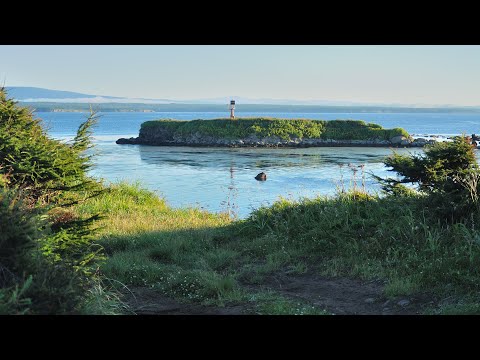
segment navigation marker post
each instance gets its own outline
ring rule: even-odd
[[[235,109],[235,100],[231,100],[230,103],[230,117],[232,120],[235,119],[234,111]]]

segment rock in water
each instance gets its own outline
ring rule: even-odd
[[[116,141],[116,144],[137,144],[137,138],[134,138],[132,137],[128,139],[126,138],[121,138]]]
[[[265,173],[263,172],[259,173],[255,178],[256,180],[261,181],[266,181],[267,177]]]

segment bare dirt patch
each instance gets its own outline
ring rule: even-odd
[[[379,281],[373,281],[367,282],[359,280],[346,278],[328,278],[312,273],[291,275],[284,272],[279,272],[266,278],[261,288],[268,290],[273,290],[291,299],[298,299],[334,314],[343,315],[413,315],[422,314],[426,308],[430,307],[436,302],[430,295],[419,295],[389,299],[383,293],[384,283]]]

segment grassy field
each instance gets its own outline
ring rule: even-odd
[[[385,282],[384,292],[387,297],[408,296],[421,293],[432,294],[440,299],[451,299],[447,305],[433,307],[428,313],[479,313],[478,301],[480,262],[480,232],[474,221],[444,225],[429,213],[425,198],[419,195],[381,198],[360,192],[349,192],[335,196],[292,202],[280,200],[271,207],[258,209],[246,220],[234,221],[223,215],[210,214],[196,209],[172,209],[162,200],[137,185],[120,184],[111,186],[110,191],[94,199],[89,200],[76,211],[83,215],[100,212],[109,213],[102,221],[99,229],[100,243],[105,247],[108,258],[101,268],[105,276],[128,286],[147,287],[181,301],[222,306],[229,304],[249,304],[257,314],[325,314],[324,310],[308,304],[299,304],[273,291],[255,290],[255,286],[262,284],[269,275],[282,270],[295,275],[313,271],[323,276],[381,280]]]
[[[379,125],[357,120],[333,120],[329,121],[319,120],[297,119],[255,118],[239,118],[234,120],[228,119],[199,120],[185,121],[166,120],[150,121],[144,122],[141,127],[140,136],[146,136],[156,130],[165,129],[175,135],[187,136],[191,134],[199,133],[204,136],[211,136],[216,138],[233,139],[240,139],[255,135],[260,138],[274,136],[287,140],[295,138],[301,139],[316,138],[338,140],[368,140],[373,139],[388,140],[397,135],[409,136],[405,130],[400,128],[390,129],[384,129]]]

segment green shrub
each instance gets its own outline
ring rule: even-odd
[[[10,284],[12,279],[9,274],[18,273],[25,265],[28,260],[28,251],[35,247],[35,242],[38,237],[37,224],[37,220],[33,211],[25,209],[19,194],[13,191],[0,188],[0,287]]]
[[[85,123],[81,125],[75,138],[73,144],[67,144],[49,138],[43,129],[39,119],[35,119],[28,109],[20,107],[12,99],[8,99],[5,92],[0,88],[0,174],[3,183],[8,182],[8,186],[22,190],[24,196],[29,198],[32,206],[37,203],[42,204],[68,205],[77,202],[81,191],[90,191],[99,190],[97,182],[88,177],[86,173],[91,166],[90,157],[83,153],[90,147],[90,141],[91,127],[96,123],[96,118],[93,114]]]
[[[16,284],[15,286],[3,288],[0,288],[0,315],[17,314],[15,315],[26,314],[30,310],[29,306],[31,305],[31,299],[25,296],[25,292],[29,289],[32,283],[32,278],[33,277],[29,276],[26,281],[21,284],[22,285]]]
[[[386,165],[392,167],[391,171],[396,171],[402,178],[398,180],[393,178],[385,179],[377,178],[383,185],[383,190],[388,194],[398,194],[399,185],[406,183],[417,185],[419,190],[429,196],[429,208],[435,211],[440,216],[453,220],[467,217],[479,209],[478,195],[480,172],[473,148],[465,137],[457,137],[451,142],[438,142],[425,148],[424,154],[414,154],[402,155],[394,153],[384,161]]]
[[[91,146],[90,138],[92,125],[97,121],[94,113],[79,127],[75,140],[69,144],[49,138],[38,120],[26,109],[18,106],[15,101],[8,99],[4,90],[0,89],[0,311],[10,313],[75,313],[93,279],[99,261],[104,258],[102,248],[93,241],[93,224],[99,217],[98,213],[85,218],[77,216],[72,206],[103,191],[101,184],[87,175],[92,159],[86,152]]]

